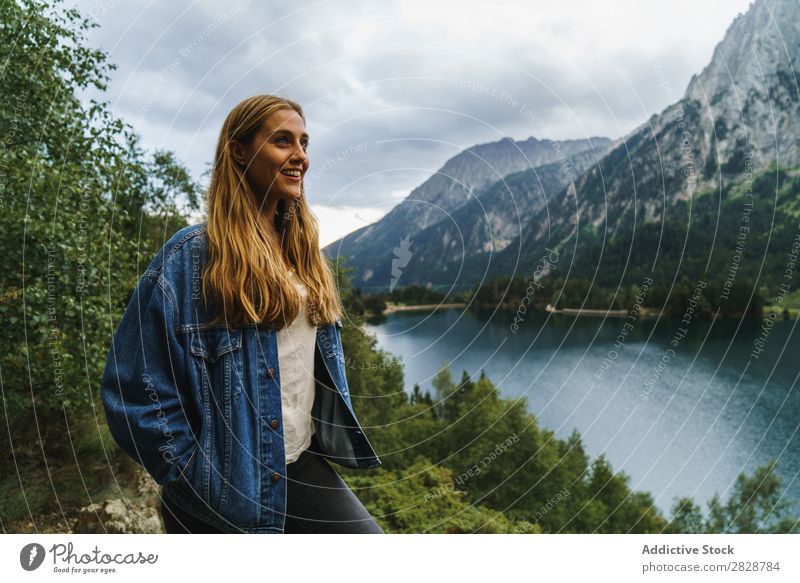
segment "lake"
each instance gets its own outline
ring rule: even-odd
[[[591,459],[604,452],[615,470],[629,474],[631,488],[651,492],[659,508],[668,516],[674,497],[688,494],[706,511],[706,503],[716,491],[726,500],[740,471],[749,473],[775,456],[787,497],[795,500],[794,515],[800,515],[800,436],[800,396],[797,385],[800,368],[800,333],[796,320],[778,321],[764,331],[760,320],[698,320],[686,326],[678,319],[640,319],[623,330],[628,318],[597,318],[528,313],[514,332],[512,328],[514,312],[450,309],[433,312],[406,311],[390,313],[383,322],[366,324],[365,329],[376,336],[379,346],[398,356],[405,364],[406,390],[410,392],[415,382],[435,396],[431,380],[446,360],[450,362],[454,380],[458,382],[464,369],[476,380],[482,368],[504,398],[527,397],[530,410],[542,425],[564,439],[577,428]]]

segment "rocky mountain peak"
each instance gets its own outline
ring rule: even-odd
[[[729,27],[724,38],[716,47],[711,61],[700,74],[692,77],[683,100],[695,102],[703,113],[701,122],[709,155],[716,155],[713,141],[717,141],[721,161],[753,155],[753,166],[763,166],[777,159],[784,166],[794,166],[799,164],[797,118],[800,111],[798,68],[800,61],[800,3],[796,0],[756,0],[746,13],[739,14]]]

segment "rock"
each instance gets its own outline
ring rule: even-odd
[[[122,497],[108,497],[101,501],[81,508],[72,528],[73,533],[116,534],[145,533],[163,533],[163,528],[159,510],[160,502],[159,496],[160,490],[155,481],[145,471],[138,471],[134,488],[122,490]]]

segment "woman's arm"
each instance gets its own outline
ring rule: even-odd
[[[141,278],[123,315],[113,339],[102,381],[101,396],[111,434],[123,450],[135,460],[143,465],[160,485],[176,480],[195,451],[196,440],[190,420],[194,415],[190,386],[186,387],[184,351],[175,333],[175,300],[166,282],[160,281],[157,272],[147,272]]]

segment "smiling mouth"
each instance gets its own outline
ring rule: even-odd
[[[298,181],[300,180],[302,175],[301,171],[297,170],[282,170],[281,174],[293,180]]]

